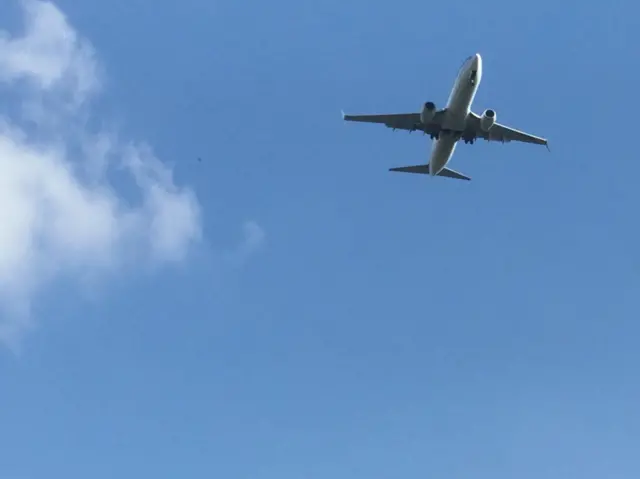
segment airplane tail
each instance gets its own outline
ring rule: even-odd
[[[427,164],[421,165],[411,166],[391,168],[389,171],[403,172],[430,175],[429,165]],[[436,175],[439,176],[463,180],[470,181],[471,178],[460,173],[445,167]]]

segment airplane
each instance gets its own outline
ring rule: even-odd
[[[471,106],[482,78],[482,56],[477,53],[465,59],[462,64],[446,105],[443,109],[437,110],[433,101],[426,101],[419,113],[348,115],[342,112],[343,120],[348,121],[383,124],[394,130],[422,131],[425,135],[429,134],[433,142],[429,162],[421,165],[391,168],[390,171],[414,173],[453,178],[469,181],[471,178],[447,167],[459,140],[463,139],[466,144],[473,144],[478,137],[490,141],[499,141],[503,143],[513,141],[542,145],[549,149],[547,140],[501,124],[496,121],[496,112],[492,109],[486,109],[481,116],[471,111]]]

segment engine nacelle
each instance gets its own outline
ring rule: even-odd
[[[483,131],[487,132],[491,129],[494,124],[496,120],[496,112],[490,109],[486,109],[483,113],[480,120],[480,126]]]
[[[423,106],[422,110],[420,114],[420,119],[423,124],[427,124],[431,122],[436,112],[436,105],[432,102],[426,102]]]

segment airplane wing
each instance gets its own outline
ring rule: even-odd
[[[523,132],[496,122],[491,128],[489,132],[483,131],[480,127],[480,116],[474,113],[470,113],[470,119],[472,119],[472,127],[475,134],[479,137],[489,141],[495,141],[506,142],[515,141],[534,144],[543,145],[548,147],[548,143],[547,139]]]
[[[363,115],[348,115],[343,112],[342,114],[345,121],[361,122],[383,124],[389,128],[406,130],[411,131],[419,130],[428,133],[439,131],[439,126],[442,116],[443,110],[436,112],[431,122],[427,125],[422,124],[420,117],[420,113],[377,114]]]

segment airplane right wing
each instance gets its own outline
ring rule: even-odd
[[[534,144],[543,145],[548,147],[548,140],[544,138],[520,131],[497,122],[496,121],[488,132],[483,131],[480,127],[480,116],[474,113],[470,113],[470,117],[473,121],[473,129],[475,134],[479,137],[489,141],[497,141],[506,142],[515,141]]]
[[[349,115],[342,113],[344,121],[360,122],[382,124],[390,128],[412,131],[424,131],[427,133],[436,133],[439,129],[439,124],[443,111],[437,111],[432,120],[428,125],[424,125],[421,121],[420,117],[420,113],[379,114],[359,115]]]

